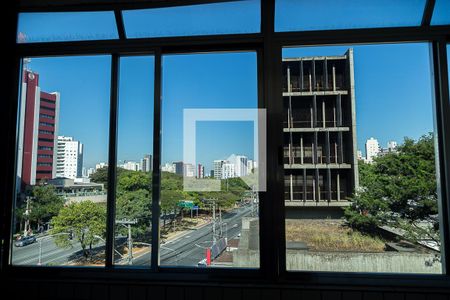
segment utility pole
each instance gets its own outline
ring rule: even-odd
[[[30,204],[31,198],[32,197],[28,196],[26,198],[26,209],[24,213],[25,217],[24,226],[24,232],[23,236],[28,236],[28,232],[30,225],[29,219],[29,215],[31,211],[30,210]]]
[[[218,199],[214,198],[210,199],[203,199],[203,201],[209,203],[209,204],[212,209],[212,227],[213,241],[213,245],[216,244],[217,241],[216,236],[216,212],[215,214],[216,208],[216,201],[218,201]],[[221,214],[219,214],[220,218],[221,221]],[[221,227],[221,224],[220,225]]]
[[[122,225],[128,229],[128,264],[131,265],[132,265],[132,258],[133,260],[132,251],[133,245],[132,245],[131,226],[132,225],[137,224],[137,220],[135,219],[133,220],[124,219],[120,220],[116,220],[116,224],[118,224]]]

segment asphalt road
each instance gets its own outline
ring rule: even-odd
[[[205,258],[206,247],[212,245],[212,225],[210,223],[198,229],[189,231],[165,243],[160,245],[160,264],[164,266],[197,266],[199,261]],[[41,261],[42,265],[65,265],[81,254],[81,248],[78,242],[74,239],[72,243],[72,248],[65,249],[57,247],[52,238],[44,238],[42,241],[42,250]],[[246,206],[235,209],[230,212],[222,214],[222,221],[228,225],[223,227],[224,235],[230,239],[237,236],[241,231],[241,221],[242,217],[250,215],[251,211],[251,206]],[[17,247],[13,246],[13,258],[12,263],[15,265],[37,265],[39,257],[39,241],[24,247]],[[133,265],[150,265],[150,252],[135,255],[133,261]],[[103,242],[96,245],[94,250],[101,251],[105,247]],[[217,225],[216,234],[220,230]]]
[[[206,252],[206,247],[211,246],[213,238],[212,235],[212,223],[198,229],[189,231],[182,235],[161,245],[160,248],[160,266],[197,266],[199,261],[205,258]],[[224,235],[230,239],[236,237],[241,231],[242,224],[241,221],[242,217],[250,215],[251,211],[251,206],[246,206],[235,209],[228,213],[224,213],[222,216],[222,222],[227,223],[227,227],[223,226]],[[134,265],[150,265],[150,253],[147,253],[136,258],[132,261]],[[218,225],[216,228],[216,234],[220,231]]]

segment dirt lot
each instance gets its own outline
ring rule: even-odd
[[[344,222],[339,220],[313,220],[304,219],[300,220],[286,220],[286,239],[289,243],[294,241],[306,243],[310,251],[344,251],[367,252],[384,252],[385,242],[380,238],[368,236],[353,230],[350,228],[345,226]]]

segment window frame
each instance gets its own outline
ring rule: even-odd
[[[46,7],[45,11],[69,11],[114,10],[119,34],[118,40],[56,42],[15,44],[15,32],[10,36],[14,38],[12,70],[15,86],[9,89],[9,107],[4,111],[7,130],[8,157],[5,168],[1,168],[2,188],[5,199],[0,211],[2,216],[6,216],[2,232],[3,242],[0,268],[13,276],[46,276],[50,278],[63,278],[100,280],[104,279],[170,281],[196,281],[242,283],[243,278],[249,284],[265,282],[271,284],[371,285],[448,287],[450,283],[450,120],[450,110],[447,57],[447,45],[450,41],[450,25],[430,26],[435,0],[427,0],[421,26],[410,27],[328,30],[298,32],[274,32],[275,0],[261,1],[261,33],[157,38],[126,39],[121,11],[130,8],[149,8],[206,3],[223,2],[211,0],[191,0],[187,1],[140,1],[136,3],[86,5],[66,5]],[[14,266],[10,264],[11,233],[14,192],[15,159],[17,151],[17,109],[22,57],[111,54],[111,79],[108,165],[117,166],[117,126],[119,61],[121,56],[140,55],[155,55],[154,85],[154,121],[153,160],[154,166],[160,166],[161,144],[161,58],[164,54],[246,50],[257,51],[258,107],[267,109],[267,136],[274,137],[267,140],[267,192],[260,192],[260,269],[255,269],[162,267],[158,265],[158,251],[152,251],[152,267],[136,267],[130,268],[113,265],[112,253],[114,230],[116,168],[109,168],[108,175],[107,233],[106,262],[105,267],[48,267]],[[441,212],[442,264],[443,274],[422,275],[416,274],[390,274],[296,271],[286,271],[285,256],[284,201],[274,201],[270,199],[283,199],[284,186],[282,122],[282,92],[281,82],[282,48],[286,46],[300,46],[366,43],[387,43],[426,42],[431,44],[431,59],[436,128],[438,136],[440,183]],[[160,187],[160,170],[153,169],[153,204],[152,225],[158,224]],[[38,7],[21,7],[16,10],[15,21],[19,12],[44,11]],[[155,229],[152,239],[153,248],[157,250],[159,238]]]

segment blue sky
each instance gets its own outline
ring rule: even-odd
[[[433,129],[429,48],[427,44],[403,44],[399,45],[382,45],[354,46],[357,125],[358,148],[363,151],[365,140],[371,137],[377,138],[383,147],[390,140],[402,141],[405,136],[417,138]],[[162,163],[182,160],[182,113],[184,108],[255,108],[257,104],[256,57],[255,52],[237,53],[169,55],[163,57],[162,116]],[[60,135],[72,136],[85,145],[85,166],[90,167],[101,161],[107,161],[110,76],[110,56],[85,56],[81,57],[47,58],[33,58],[28,67],[40,74],[40,86],[43,91],[57,91],[61,93]],[[153,78],[154,60],[152,56],[122,58],[120,67],[119,102],[118,159],[138,161],[145,154],[152,154],[153,132]],[[253,156],[253,145],[248,142],[253,140],[253,125],[249,122],[200,122],[197,126],[197,162],[203,163],[209,171],[213,160],[224,158],[233,153]],[[342,55],[349,46],[334,47],[309,47],[284,49],[283,57],[319,55]]]
[[[415,139],[433,130],[433,123],[430,63],[429,58],[429,44],[396,44],[353,46],[354,54],[356,113],[358,148],[364,152],[365,141],[371,137],[377,138],[384,148],[389,140],[395,140],[400,143],[407,136]],[[289,48],[283,50],[283,57],[292,57],[322,55],[343,55],[350,46],[328,46],[322,47]]]

